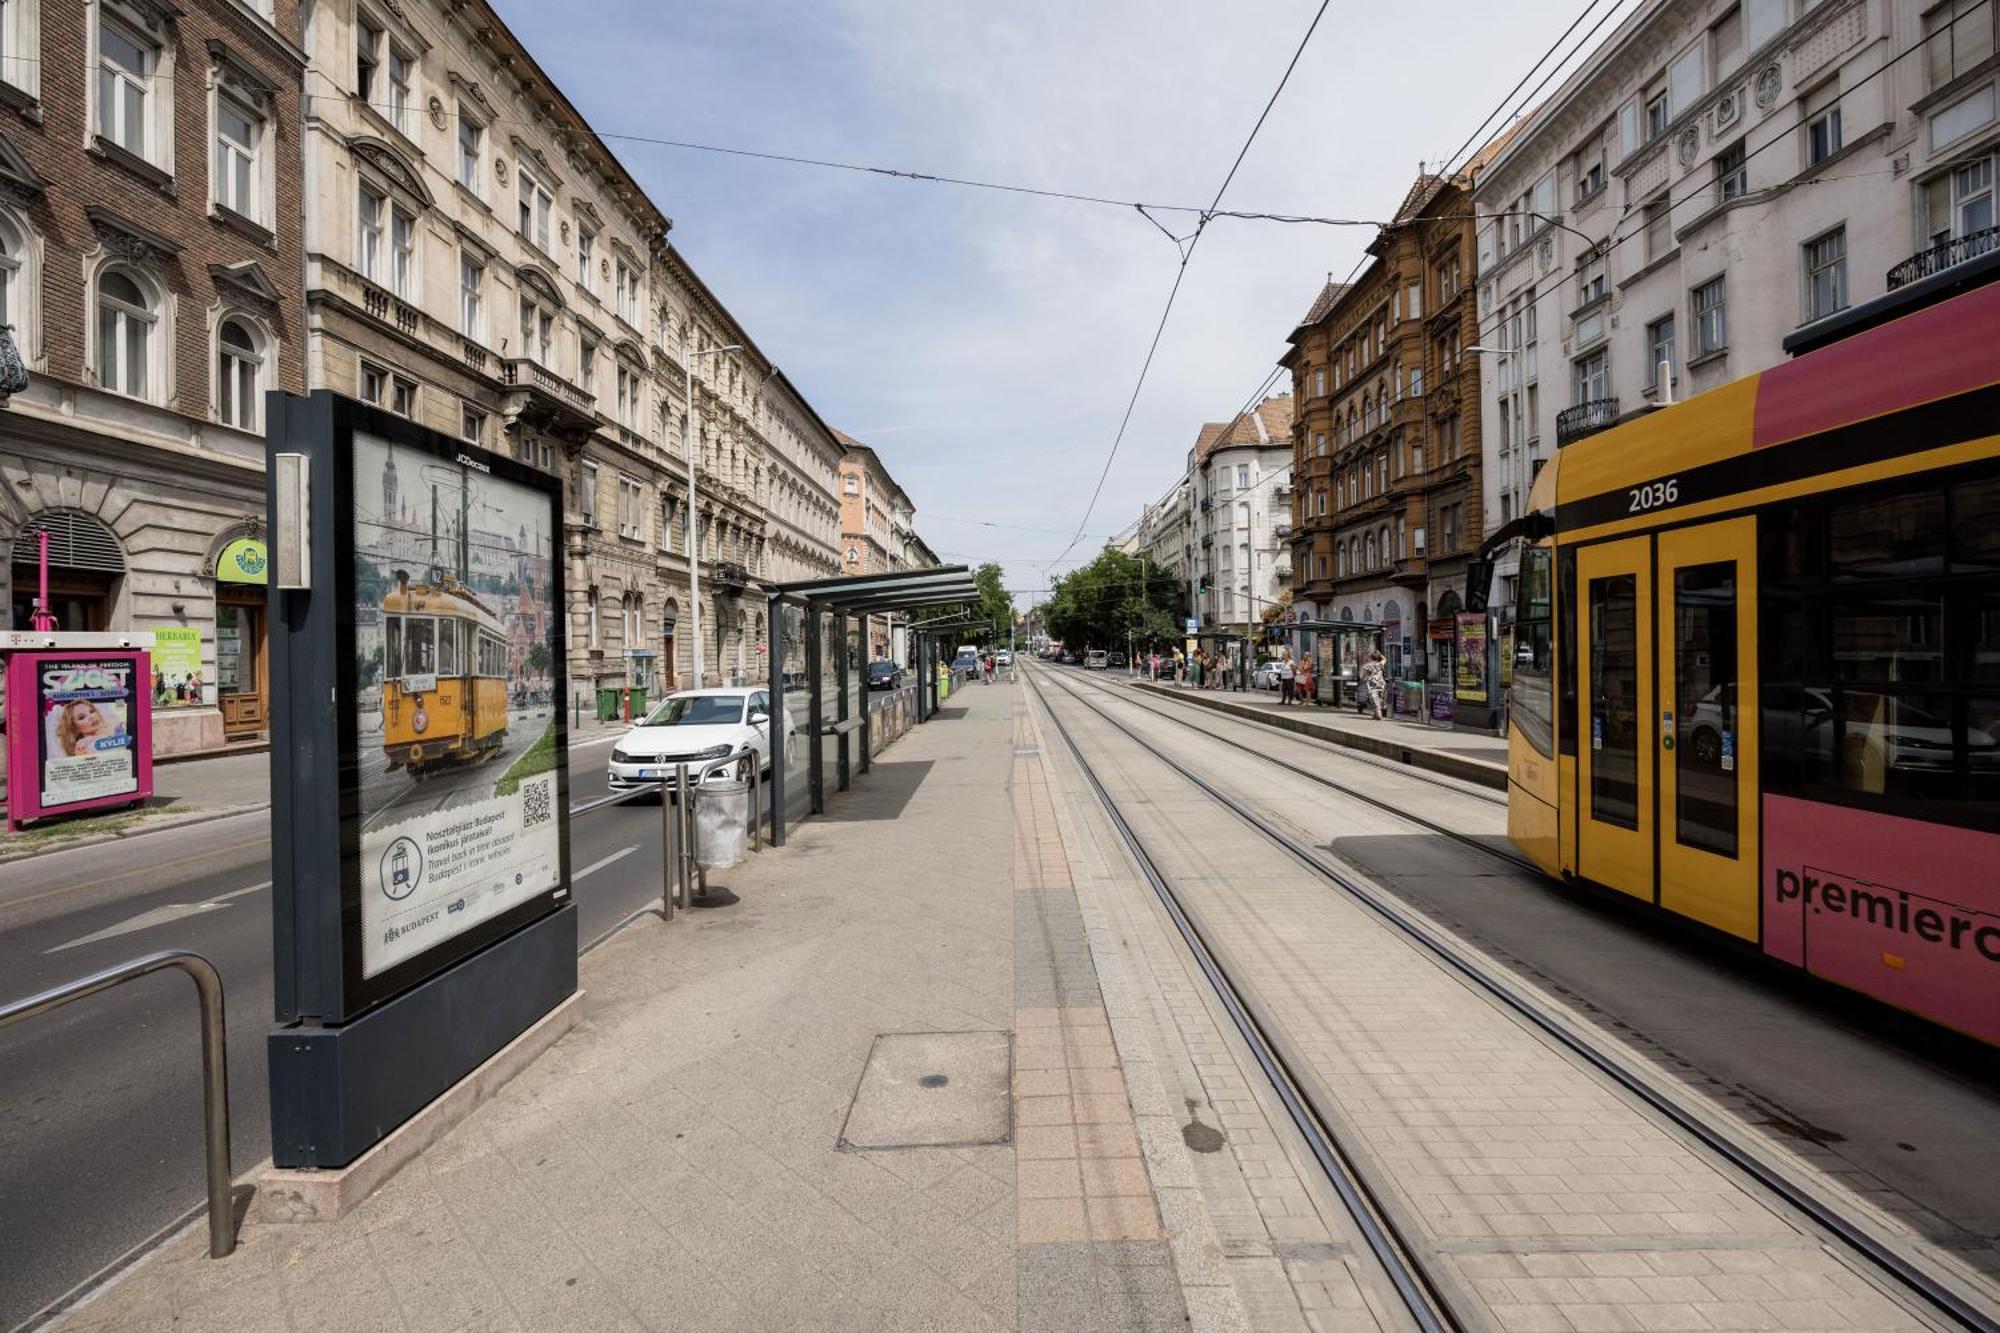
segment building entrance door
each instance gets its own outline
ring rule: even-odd
[[[265,733],[268,726],[268,693],[264,607],[262,598],[223,591],[218,602],[216,626],[217,687],[225,740],[251,739]]]

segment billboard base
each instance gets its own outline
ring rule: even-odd
[[[549,914],[339,1027],[294,1025],[276,1028],[267,1039],[274,1166],[324,1170],[346,1167],[473,1074],[573,995],[577,982],[577,918],[573,903]],[[498,1084],[489,1084],[466,1105],[468,1109]]]

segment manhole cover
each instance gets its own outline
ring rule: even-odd
[[[1003,1031],[882,1034],[876,1038],[861,1076],[838,1146],[845,1149],[958,1146],[1007,1142],[1011,1134],[1011,1050],[1009,1034]]]

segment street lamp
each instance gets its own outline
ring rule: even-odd
[[[698,528],[696,522],[696,510],[698,501],[695,441],[698,437],[698,408],[694,393],[692,366],[697,357],[740,351],[744,349],[739,345],[730,344],[684,354],[684,389],[687,401],[688,425],[683,442],[686,459],[688,493],[685,520],[688,542],[694,687],[700,689],[704,682],[703,639],[699,578]]]

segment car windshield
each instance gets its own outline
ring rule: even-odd
[[[641,725],[651,727],[686,725],[696,726],[737,724],[743,722],[744,696],[718,696],[684,695],[665,699],[645,716]]]

